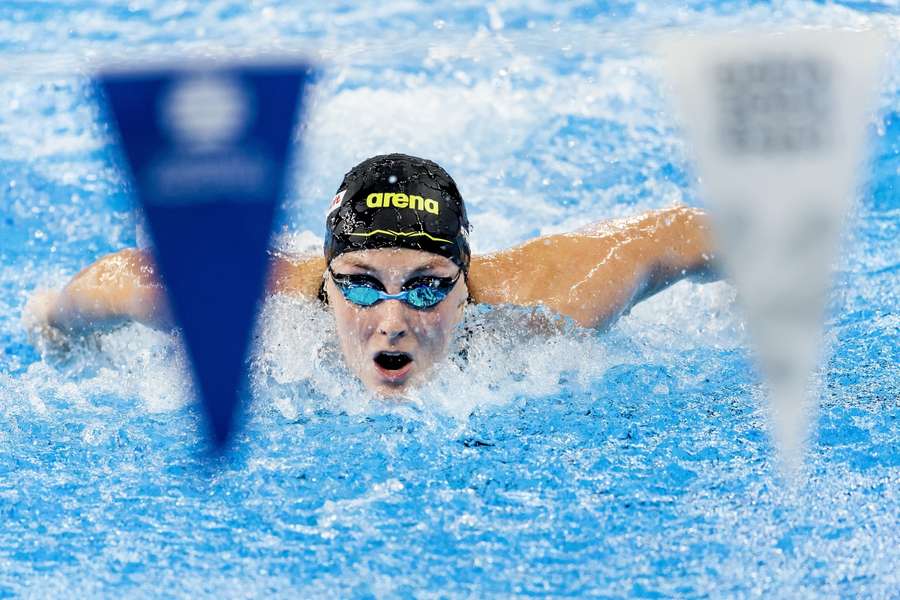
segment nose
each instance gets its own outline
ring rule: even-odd
[[[408,324],[406,318],[406,309],[401,301],[394,300],[387,300],[380,303],[375,309],[378,310],[378,333],[385,336],[391,341],[397,340],[405,336],[408,330]]]

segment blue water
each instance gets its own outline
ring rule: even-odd
[[[819,403],[802,480],[790,486],[781,478],[769,439],[765,404],[731,285],[682,283],[634,309],[608,332],[531,333],[514,309],[473,308],[467,316],[469,364],[453,357],[404,405],[370,398],[342,367],[327,313],[304,302],[277,297],[266,305],[252,361],[252,404],[233,457],[208,462],[178,340],[134,325],[90,340],[61,355],[32,346],[18,318],[33,289],[58,286],[99,255],[136,243],[135,220],[108,127],[99,121],[96,95],[84,74],[100,60],[210,50],[301,50],[324,64],[310,100],[279,244],[298,251],[320,245],[323,213],[344,171],[370,154],[397,151],[432,157],[452,172],[469,204],[476,252],[498,249],[535,236],[677,202],[698,204],[686,152],[656,78],[657,63],[645,49],[648,36],[661,29],[766,24],[872,25],[899,32],[897,8],[883,2],[610,2],[560,4],[537,0],[517,9],[502,2],[338,4],[255,2],[73,1],[58,4],[6,1],[0,9],[0,597],[149,596],[435,597],[536,595],[614,597],[900,597],[900,279],[900,207],[895,190],[900,170],[900,71],[892,58],[871,136],[874,148],[838,263],[823,365],[814,383]]]

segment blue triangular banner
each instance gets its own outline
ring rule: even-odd
[[[285,172],[292,151],[292,135],[310,70],[307,64],[276,64],[177,68],[102,73],[97,79],[116,122],[137,195],[144,212],[159,273],[165,285],[173,315],[182,330],[214,446],[222,448],[232,433],[247,377],[246,356],[268,267],[267,251],[285,183]]]

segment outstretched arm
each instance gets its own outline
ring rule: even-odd
[[[173,323],[167,304],[164,289],[159,280],[152,257],[148,252],[136,249],[125,249],[103,257],[81,271],[60,291],[46,290],[35,293],[23,310],[23,319],[28,330],[49,334],[54,330],[70,336],[106,330],[126,322],[133,321],[158,329],[170,329]],[[272,257],[267,290],[272,293],[289,293],[315,297],[322,279],[324,261],[320,258],[297,258],[275,253]]]
[[[476,301],[494,304],[544,305],[584,326],[601,327],[608,325],[633,305],[685,277],[714,278],[708,218],[701,210],[685,207],[675,207],[646,213],[637,217],[598,223],[572,233],[542,236],[511,249],[473,258],[469,280],[471,294]]]

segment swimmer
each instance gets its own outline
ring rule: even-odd
[[[462,322],[466,302],[542,306],[585,327],[606,327],[633,305],[685,277],[714,280],[708,218],[699,209],[676,207],[653,211],[632,218],[596,223],[574,232],[542,236],[512,248],[480,256],[470,256],[469,225],[463,200],[452,177],[435,162],[400,154],[372,157],[353,168],[344,178],[327,214],[324,257],[299,257],[273,252],[267,287],[268,293],[297,295],[326,302],[334,316],[340,347],[347,365],[366,387],[381,395],[393,396],[427,377],[430,370],[446,356],[454,332]],[[132,320],[160,330],[173,325],[151,255],[143,250],[127,249],[103,257],[80,272],[61,290],[35,293],[23,311],[27,328],[57,342]]]

